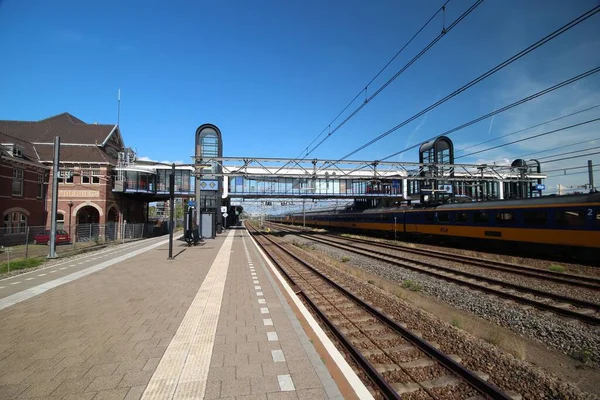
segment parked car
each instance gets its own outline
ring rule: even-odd
[[[34,236],[34,244],[49,244],[50,238],[50,231],[47,230]],[[56,244],[69,243],[71,242],[71,238],[67,232],[63,230],[57,230],[55,240]]]

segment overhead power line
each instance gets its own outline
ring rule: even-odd
[[[599,12],[600,12],[600,5],[595,7],[541,39],[531,45],[473,80],[426,108],[392,128],[388,130],[349,153],[337,161],[344,160],[371,145],[425,114],[435,108],[482,81],[502,69],[564,33]]]
[[[565,118],[595,109],[596,108],[600,107],[600,105],[597,105],[590,107],[571,113],[565,115],[560,117],[545,121],[532,126],[515,131],[492,139],[460,149],[455,152],[460,152],[465,151],[471,148],[479,146],[485,144],[510,136],[541,126],[545,125],[549,123],[558,121]],[[464,156],[454,157],[459,158]]]
[[[523,155],[521,155],[514,158],[518,159],[522,159],[534,155],[551,151],[553,151],[566,148],[571,147],[582,144],[591,143],[600,140],[600,136],[596,138],[584,141],[573,143],[566,145],[544,150],[530,153]],[[501,160],[495,160],[495,162],[499,162],[503,160]]]
[[[591,150],[598,149],[600,148],[600,146],[594,146],[596,147],[591,147],[584,149],[573,151],[560,153],[547,156],[539,158],[536,159],[539,161],[554,157],[558,157],[566,155],[578,153]]]
[[[579,169],[588,168],[588,167],[587,163],[586,165],[574,167],[559,168],[555,169],[549,170],[544,171],[544,173],[560,171],[564,171],[569,170]],[[553,176],[562,176],[562,174],[558,174],[560,175],[550,175]],[[592,166],[598,166],[598,164],[594,165]]]
[[[319,147],[330,137],[351,119],[395,80],[421,57],[426,53],[443,37],[455,27],[484,1],[478,0],[473,5],[462,14],[451,24],[446,28],[424,48],[389,79],[372,94],[366,98],[368,86],[383,72],[383,69],[361,91],[343,111],[339,113],[336,117],[321,133],[319,137],[326,131],[329,130],[326,136],[311,149],[309,149],[310,145],[307,147],[305,157],[307,156]],[[340,117],[357,98],[365,92],[365,100],[342,121],[335,128],[331,129],[331,124]],[[437,14],[445,8],[447,2],[430,19],[401,50],[402,51],[430,22]],[[386,67],[391,63],[392,59],[386,66]],[[316,138],[311,144],[316,141]]]
[[[594,155],[600,154],[600,150],[599,152],[588,153],[574,156],[566,157],[555,159],[545,161],[544,163],[548,164],[550,163],[567,160],[584,157],[588,157]]]
[[[575,124],[553,130],[546,132],[530,136],[509,142],[494,146],[484,149],[469,153],[456,158],[466,157],[496,149],[517,143],[518,143],[536,138],[559,132],[567,130],[584,125],[595,122],[600,121],[600,118],[596,118],[594,119]]]
[[[593,69],[566,80],[543,90],[533,94],[487,114],[479,117],[461,125],[441,133],[424,141],[389,155],[381,160],[384,161],[418,147],[424,143],[428,142],[442,136],[447,136],[455,132],[482,121],[493,116],[508,110],[556,90],[585,78],[594,74],[600,72],[600,66]]]

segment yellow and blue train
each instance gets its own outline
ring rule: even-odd
[[[519,200],[508,200],[446,204],[433,207],[416,207],[404,206],[389,208],[377,208],[360,211],[354,210],[350,207],[340,210],[319,210],[285,216],[282,222],[302,224],[304,219],[306,225],[337,229],[375,232],[380,234],[413,235],[453,238],[470,241],[479,240],[516,247],[525,248],[532,247],[555,254],[592,257],[600,257],[600,193],[591,193],[578,195],[558,196],[548,196]]]

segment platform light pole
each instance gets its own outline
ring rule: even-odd
[[[170,191],[170,212],[169,235],[169,254],[168,259],[171,260],[173,259],[173,242],[174,220],[174,197],[175,175],[175,163],[172,163],[172,171],[169,179]]]
[[[50,245],[49,254],[47,258],[52,259],[57,258],[56,251],[56,216],[57,212],[58,192],[58,178],[59,168],[60,146],[60,137],[56,135],[54,146],[53,174],[52,181],[52,200],[50,209],[51,215]]]

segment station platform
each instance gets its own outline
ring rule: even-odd
[[[0,399],[221,399],[326,399],[363,398],[368,392],[328,339],[323,339],[323,332],[300,313],[297,299],[261,254],[246,230],[240,226],[192,248],[180,241],[174,241],[174,260],[168,260],[168,241],[163,237],[117,246],[0,281]]]

